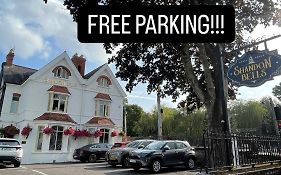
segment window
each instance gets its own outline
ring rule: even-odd
[[[19,102],[20,94],[14,93],[12,99],[10,111],[10,113],[17,113],[18,111]]]
[[[107,129],[103,128],[105,129],[100,129],[101,133],[102,131],[102,136],[100,138],[99,143],[108,143],[109,139],[108,140],[109,136],[109,129]]]
[[[168,142],[165,146],[166,148],[166,146],[170,148],[170,150],[176,149],[176,146],[174,142]]]
[[[104,76],[100,76],[97,80],[99,86],[108,87],[110,87],[108,86],[112,84],[111,83],[110,79],[106,76],[102,75]]]
[[[56,67],[53,71],[55,77],[67,79],[69,79],[70,73],[70,71],[66,68],[62,66],[58,67]]]
[[[69,95],[58,94],[54,93],[50,93],[49,102],[49,111],[60,112],[67,112],[68,96]]]
[[[63,127],[61,126],[53,126],[52,128],[54,131],[51,135],[49,147],[49,150],[60,150],[62,149],[62,145],[63,131]]]
[[[97,116],[104,116],[108,117],[110,113],[110,103],[109,101],[97,100],[96,99],[95,114]]]
[[[176,142],[177,149],[184,149],[188,147],[183,143],[179,142],[178,142]]]
[[[43,140],[43,129],[44,127],[43,126],[39,126],[38,129],[38,131],[37,144],[36,149],[37,151],[41,151],[42,150]]]

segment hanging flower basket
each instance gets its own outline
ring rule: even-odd
[[[111,136],[114,137],[118,135],[118,132],[115,130],[114,129],[111,133]]]
[[[20,130],[14,126],[12,125],[8,126],[7,125],[4,129],[4,137],[11,138],[12,138],[16,135],[19,134]]]
[[[96,130],[94,134],[94,136],[95,138],[103,136],[103,134],[100,130]]]
[[[125,136],[125,132],[123,131],[122,130],[119,134],[119,136],[123,136],[121,137]]]
[[[29,135],[32,130],[33,129],[29,126],[27,126],[23,128],[21,132],[21,135],[25,136],[26,138],[27,139]]]
[[[43,133],[49,135],[53,133],[53,128],[49,127],[47,127],[43,129]]]
[[[71,135],[71,133],[70,129],[66,129],[63,131],[64,135]]]

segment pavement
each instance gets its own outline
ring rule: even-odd
[[[0,166],[0,175],[144,175],[153,174],[147,169],[141,169],[137,172],[129,168],[122,168],[121,166],[113,167],[109,165],[105,162],[98,163],[73,163],[51,164],[39,164],[27,165],[23,165],[18,168],[14,168],[13,166]],[[170,168],[163,168],[159,174],[172,175],[194,175],[205,174],[200,172],[197,170],[187,170],[183,167],[174,167]]]

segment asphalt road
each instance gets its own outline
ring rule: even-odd
[[[131,169],[125,169],[121,167],[112,167],[108,165],[104,161],[99,163],[76,163],[54,164],[41,164],[27,165],[23,165],[19,168],[15,168],[12,166],[0,166],[0,175],[144,175],[153,174],[147,169],[140,169],[137,173]],[[160,174],[171,175],[194,175],[198,174],[198,171],[193,170],[188,171],[183,167],[175,167],[171,168],[164,168]]]

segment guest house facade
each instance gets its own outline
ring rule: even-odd
[[[75,54],[71,59],[65,51],[39,70],[37,70],[13,64],[15,54],[13,50],[11,49],[2,65],[0,80],[1,87],[0,92],[0,108],[1,112],[0,121],[1,133],[2,137],[13,137],[18,139],[22,143],[24,152],[22,162],[26,164],[35,163],[47,163],[72,161],[72,154],[75,149],[90,143],[109,143],[111,144],[122,141],[123,130],[123,103],[126,95],[107,64],[105,64],[85,74],[85,69],[86,59]]]

